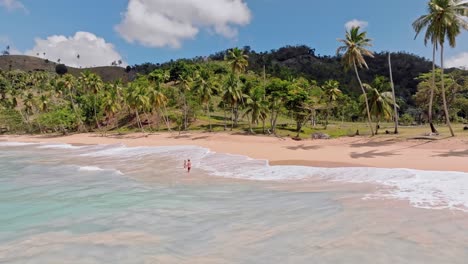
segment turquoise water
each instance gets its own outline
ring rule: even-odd
[[[447,182],[460,180],[455,172],[435,179],[436,182],[445,181],[447,186],[456,186],[439,190],[436,200],[430,193],[422,200],[420,191],[406,197],[395,191],[395,186],[406,186],[402,179],[397,185],[385,185],[382,176],[389,173],[393,182],[403,172],[384,170],[377,175],[374,186],[362,177],[348,178],[348,183],[336,175],[346,172],[314,169],[312,174],[307,168],[285,167],[271,168],[263,161],[252,160],[245,157],[217,154],[198,147],[130,148],[121,145],[103,146],[84,146],[4,143],[0,145],[0,263],[465,263],[468,258],[468,215],[465,211],[463,185]],[[194,171],[189,175],[180,167],[184,158],[193,159]],[[363,169],[353,172],[348,174],[363,173]]]

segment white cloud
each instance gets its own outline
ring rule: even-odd
[[[445,64],[445,68],[450,68],[454,67],[459,68],[463,68],[468,69],[468,52],[463,52],[461,53],[449,58],[446,62]]]
[[[251,13],[246,3],[242,0],[130,0],[127,9],[120,24],[115,27],[117,32],[126,40],[132,43],[137,42],[145,46],[152,47],[167,47],[177,48],[181,47],[182,41],[195,38],[201,29],[206,29],[222,36],[229,38],[235,38],[238,33],[236,26],[240,26],[247,25],[251,20]]]
[[[78,67],[109,66],[113,61],[122,60],[121,55],[117,52],[112,44],[108,43],[102,38],[98,37],[92,33],[86,32],[77,32],[74,36],[68,37],[61,35],[56,35],[50,36],[45,39],[39,38],[35,39],[35,47],[25,53],[27,55],[44,57],[43,52],[46,53],[45,58],[54,61],[61,59],[61,62],[69,66]],[[78,60],[77,55],[81,55]]]
[[[18,9],[22,10],[26,12],[28,12],[28,11],[22,2],[21,2],[17,0],[0,0],[0,6],[1,6],[7,9],[8,11],[12,11]]]
[[[368,26],[368,22],[355,19],[352,20],[347,22],[346,21],[345,27],[348,31],[349,30],[354,27],[360,27],[362,29],[366,28]]]

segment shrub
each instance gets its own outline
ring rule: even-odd
[[[406,113],[400,117],[399,122],[403,125],[410,125],[414,123],[414,118],[409,114]]]
[[[77,125],[77,117],[69,107],[59,107],[47,113],[42,114],[37,120],[38,124],[40,124],[43,128],[47,129],[51,129],[55,131],[59,131],[65,134],[70,130],[74,130]]]
[[[62,64],[58,64],[58,66],[57,64],[55,70],[57,74],[62,75],[66,74],[68,71],[68,67],[67,69],[66,65]]]

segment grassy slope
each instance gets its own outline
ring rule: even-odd
[[[18,55],[10,55],[8,56],[0,56],[0,69],[5,71],[10,70],[19,70],[27,72],[38,71],[55,72],[55,68],[57,63],[50,61],[46,62],[46,60],[39,58],[30,56]],[[69,73],[75,76],[79,76],[82,71],[88,70],[99,75],[106,82],[112,82],[117,80],[121,80],[125,82],[129,81],[129,74],[125,72],[125,68],[114,66],[105,66],[103,67],[98,67],[78,69],[79,68],[68,67]]]

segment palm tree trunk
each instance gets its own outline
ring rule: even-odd
[[[398,128],[399,116],[396,101],[395,89],[393,79],[392,69],[391,60],[391,55],[389,51],[388,56],[389,65],[390,75],[390,79],[393,97],[394,111],[394,117],[395,125],[394,134],[398,134],[399,133]]]
[[[168,131],[172,131],[169,124],[169,119],[167,111],[165,104],[163,104],[164,111],[163,116],[163,117],[165,120],[166,125],[168,129]]]
[[[367,114],[369,127],[371,131],[372,136],[375,136],[374,131],[372,127],[371,117],[370,112],[368,100],[367,98],[367,94],[365,90],[364,89],[363,85],[359,76],[357,66],[355,62],[353,62],[356,75],[361,88],[364,96],[366,107]]]
[[[444,60],[443,53],[444,51],[443,44],[441,44],[441,80],[442,96],[444,109],[446,121],[447,126],[448,126],[452,137],[456,136],[455,135],[453,129],[451,125],[450,118],[448,110],[445,92],[444,79]]]
[[[137,119],[137,123],[139,127],[143,133],[145,132],[142,124],[140,119],[138,110],[137,109],[135,110]]]
[[[209,132],[213,132],[212,131],[211,116],[209,106],[209,104],[207,104],[206,108],[208,117],[209,125]]]
[[[432,73],[432,84],[430,92],[430,99],[429,103],[428,120],[430,125],[431,131],[431,132],[437,134],[438,132],[435,127],[433,123],[432,116],[433,112],[432,107],[433,109],[433,103],[434,93],[436,86],[436,80],[435,82],[436,76],[436,68],[435,64],[436,58],[436,46],[434,43],[433,48],[433,54]]]
[[[98,130],[100,130],[100,126],[99,122],[97,118],[96,102],[96,96],[97,96],[95,93],[94,98],[94,112],[95,120]]]
[[[226,111],[227,113],[226,108],[225,106],[223,107],[224,113],[224,131],[228,130],[227,129],[227,115]]]
[[[325,122],[325,130],[327,130],[328,124],[329,115],[330,109],[330,105],[328,105],[327,108]]]
[[[188,124],[187,119],[188,114],[188,110],[187,107],[188,109],[187,102],[184,94],[184,131],[187,131]]]
[[[233,131],[234,123],[234,106],[232,106],[231,109],[231,131]]]

